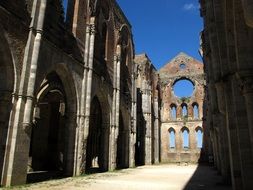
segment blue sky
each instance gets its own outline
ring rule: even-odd
[[[119,4],[132,26],[136,54],[142,53],[146,52],[157,69],[159,69],[180,52],[184,52],[193,57],[201,61],[198,51],[199,47],[199,34],[203,28],[202,23],[202,18],[200,17],[198,0],[126,0],[116,0]],[[177,89],[179,96],[188,96],[190,90],[192,89],[187,87],[187,82],[182,82]],[[67,0],[63,0],[64,7],[66,7]]]
[[[156,0],[158,1],[150,0],[117,0],[117,1],[125,14],[132,25],[136,54],[146,52],[158,70],[167,62],[180,52],[184,52],[193,57],[199,60],[202,60],[198,53],[199,43],[199,34],[202,29],[202,20],[200,16],[198,0]]]
[[[180,52],[184,52],[193,57],[201,61],[198,51],[199,45],[199,34],[202,29],[202,18],[200,17],[198,0],[126,0],[116,0],[122,9],[132,26],[136,54],[142,53],[146,52],[158,70],[166,63],[174,57]],[[64,7],[66,7],[67,0],[63,0]]]

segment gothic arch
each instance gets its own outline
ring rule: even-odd
[[[185,126],[181,128],[182,138],[182,148],[185,149],[189,149],[190,147],[190,130]]]
[[[45,77],[37,93],[37,102],[34,111],[34,115],[33,122],[34,126],[32,129],[29,154],[28,171],[28,181],[32,180],[37,171],[46,171],[46,175],[51,178],[61,175],[67,176],[71,176],[73,172],[74,160],[76,120],[76,97],[70,89],[73,88],[74,84],[70,87],[66,80],[60,71],[55,70],[48,73]],[[42,178],[37,180],[44,180],[43,176]]]
[[[175,139],[176,132],[174,128],[172,127],[171,126],[168,130],[168,149],[175,149],[176,147],[176,137]]]
[[[68,101],[66,102],[68,107],[68,111],[74,114],[76,114],[79,107],[78,94],[78,92],[76,88],[76,83],[70,70],[67,66],[67,64],[62,62],[60,62],[54,64],[46,70],[43,72],[46,74],[42,75],[38,75],[38,79],[36,80],[36,84],[35,91],[37,95],[37,96],[41,94],[41,90],[45,85],[47,76],[50,76],[50,73],[54,73],[58,76],[62,83],[62,85],[66,94],[67,99]]]
[[[9,121],[11,117],[12,109],[13,105],[12,103],[13,95],[11,94],[15,93],[16,89],[16,71],[15,64],[9,44],[4,31],[0,25],[0,106],[1,104],[0,111],[0,174],[2,173],[4,158],[6,142],[7,142],[7,136],[9,125]]]
[[[94,124],[100,120],[98,124],[100,128],[98,130],[100,131],[101,135],[97,137],[101,143],[102,147],[97,147],[100,151],[98,152],[101,152],[91,159],[93,159],[93,164],[92,162],[88,168],[86,163],[86,172],[107,171],[109,166],[109,149],[110,117],[110,106],[107,99],[105,94],[99,90],[95,92],[94,91],[94,95],[92,97],[91,105],[89,133],[88,140],[89,142],[89,138],[93,138],[90,136],[94,134],[92,130],[95,126]],[[101,113],[94,114],[94,111],[98,111]],[[90,140],[90,144],[91,143],[93,142],[94,138]],[[89,146],[88,144],[87,149],[88,150]],[[89,157],[88,160],[90,159]]]
[[[203,128],[199,126],[198,125],[195,129],[196,141],[197,148],[202,148],[203,144]]]

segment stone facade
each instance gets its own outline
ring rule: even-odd
[[[161,118],[162,122],[161,129],[161,162],[190,162],[195,163],[199,161],[201,149],[197,147],[197,132],[199,131],[203,134],[203,110],[205,79],[202,63],[183,53],[180,53],[163,67],[160,69],[159,73],[161,80],[162,97]],[[177,97],[173,90],[175,84],[181,80],[187,80],[192,83],[194,89],[190,97]],[[187,133],[185,139],[183,137],[183,132]],[[184,143],[183,141],[189,141]]]
[[[161,94],[160,83],[159,76],[154,66],[151,61],[146,54],[135,55],[135,61],[137,65],[137,77],[136,81],[137,95],[137,127],[136,164],[139,165],[155,163],[159,163],[160,159],[160,116]]]
[[[222,175],[225,181],[232,182],[233,189],[252,189],[253,185],[253,122],[253,108],[252,104],[253,98],[253,79],[253,7],[252,0],[201,0],[201,14],[204,20],[204,30],[202,33],[202,43],[203,57],[205,65],[205,71],[207,75],[207,88],[208,86],[207,102],[206,123],[210,131],[211,147],[213,151],[214,163]]]
[[[0,93],[0,135],[1,141],[0,161],[1,185],[6,186],[21,184],[38,177],[40,174],[51,177],[58,176],[76,176],[86,172],[104,171],[135,166],[136,156],[137,111],[136,66],[134,60],[134,46],[132,37],[131,26],[115,0],[69,0],[66,15],[61,0],[2,0],[0,4]],[[159,158],[158,131],[159,120],[158,109],[157,90],[153,89],[150,104],[152,104],[153,124],[149,126],[146,149],[148,159],[147,163],[158,162]],[[148,79],[152,88],[157,84],[157,78],[152,75]],[[145,93],[150,93],[149,89]],[[151,126],[153,131],[151,136]]]

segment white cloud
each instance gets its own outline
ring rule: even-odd
[[[187,3],[189,4],[184,4],[183,9],[183,10],[188,11],[195,10],[199,8],[198,6],[192,3]]]

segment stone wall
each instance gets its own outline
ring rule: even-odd
[[[213,153],[214,163],[223,177],[225,182],[232,183],[233,189],[251,189],[253,185],[253,178],[252,171],[253,166],[252,149],[253,136],[252,129],[252,74],[253,67],[252,63],[253,57],[253,45],[252,41],[253,37],[252,18],[252,1],[246,0],[228,0],[219,1],[201,0],[201,14],[204,20],[204,29],[202,33],[202,40],[203,58],[205,65],[205,71],[207,75],[207,106],[206,121],[207,126],[210,130],[210,137]]]
[[[133,167],[135,163],[136,129],[136,98],[134,49],[131,26],[116,1],[112,0],[101,1],[69,0],[65,19],[64,8],[61,0],[47,0],[29,1],[21,0],[17,2],[3,0],[0,4],[0,60],[1,76],[0,91],[1,95],[0,102],[1,147],[0,156],[1,185],[6,186],[21,184],[35,180],[43,180],[47,176],[51,178],[59,176],[76,176],[83,173],[113,170],[117,168]],[[45,175],[40,176],[38,171],[44,171]]]
[[[159,73],[161,80],[162,98],[161,117],[162,121],[161,130],[161,162],[191,162],[195,163],[200,161],[200,155],[204,150],[197,147],[197,138],[196,133],[199,129],[202,133],[206,133],[203,124],[203,105],[205,94],[204,90],[205,84],[205,78],[202,63],[183,53],[182,52],[160,69]],[[194,89],[192,93],[189,97],[178,97],[173,90],[176,83],[181,80],[186,80],[192,83]],[[187,132],[189,137],[188,147],[184,147],[183,139],[183,133],[185,129]],[[170,144],[171,140],[173,140],[169,138],[175,138],[175,146]],[[183,108],[185,107],[187,113],[183,114]],[[196,110],[193,110],[195,106]],[[170,136],[174,134],[174,137]]]

